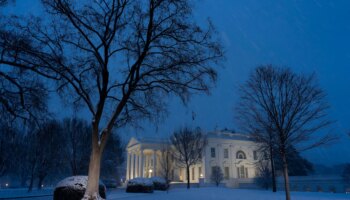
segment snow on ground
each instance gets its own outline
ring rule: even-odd
[[[32,192],[28,192],[28,188],[19,188],[15,189],[0,189],[0,199],[6,198],[10,198],[28,196],[35,196],[52,195],[53,191],[53,188],[44,188],[41,190],[33,189]],[[51,198],[52,200],[52,197]]]
[[[257,190],[232,189],[226,188],[206,187],[201,188],[192,188],[188,190],[184,188],[179,188],[170,190],[169,193],[161,191],[156,191],[150,194],[140,193],[126,193],[125,189],[109,190],[107,194],[107,199],[110,200],[179,200],[284,200],[285,197],[283,192],[272,193],[271,191]],[[331,193],[303,192],[291,192],[292,200],[350,200],[350,194]],[[13,189],[0,189],[0,199],[11,196],[21,196],[25,194],[25,190]],[[33,200],[52,200],[52,196],[47,196],[36,198],[30,197],[22,200],[32,199]],[[48,194],[53,192],[49,190],[37,191],[33,191],[33,193],[27,193],[28,195],[39,194]]]
[[[208,188],[192,188],[189,190],[182,188],[170,190],[169,193],[160,191],[156,191],[152,194],[146,194],[126,193],[122,190],[112,191],[107,195],[107,199],[114,200],[120,199],[131,200],[284,200],[285,197],[283,192],[272,193],[271,191],[255,190],[234,189],[224,188],[206,187]],[[327,193],[305,192],[291,192],[292,200],[350,200],[350,194],[339,194]]]

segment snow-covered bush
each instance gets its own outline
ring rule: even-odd
[[[56,186],[54,191],[54,195],[53,199],[56,200],[81,200],[84,196],[85,191],[87,186],[88,176],[71,176],[73,177],[68,177],[60,181]],[[99,185],[99,194],[102,199],[106,199],[106,190],[104,184],[100,182]]]
[[[162,190],[164,191],[168,189],[169,185],[165,179],[161,177],[152,177],[151,180],[153,182],[154,190]]]
[[[154,189],[154,187],[153,183],[150,179],[146,178],[135,178],[130,180],[129,180],[127,184],[126,192],[139,193],[152,193]]]

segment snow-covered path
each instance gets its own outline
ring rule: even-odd
[[[136,194],[126,193],[120,190],[111,192],[108,196],[108,199],[115,200],[119,199],[134,200],[200,200],[284,200],[285,198],[284,193],[282,192],[273,193],[269,191],[255,190],[232,189],[226,188],[191,188],[190,190],[184,189],[176,189],[169,191],[169,193],[164,192],[156,191],[152,194]],[[326,193],[304,192],[292,192],[292,199],[295,200],[350,200],[350,194],[338,194]]]

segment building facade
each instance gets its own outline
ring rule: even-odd
[[[190,168],[190,177],[187,177],[185,168],[178,165],[175,160],[171,159],[171,163],[173,166],[170,173],[170,179],[173,181],[185,182],[189,178],[192,183],[199,182],[210,183],[211,172],[215,166],[219,166],[222,170],[226,184],[235,184],[239,180],[249,179],[254,178],[257,174],[255,165],[258,160],[257,144],[252,141],[249,136],[225,130],[223,131],[218,131],[208,132],[207,134],[208,143],[203,151],[202,160]],[[139,177],[146,177],[161,176],[162,172],[162,167],[161,162],[163,158],[163,154],[165,147],[171,146],[168,141],[159,139],[143,138],[144,139],[131,138],[127,146],[127,163],[126,178],[127,180]]]

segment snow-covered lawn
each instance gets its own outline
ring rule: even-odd
[[[11,189],[13,188],[9,189],[0,189],[0,199],[5,198],[12,198],[17,197],[32,196],[30,197],[37,196],[43,196],[52,195],[53,191],[53,189],[51,188],[45,188],[41,190],[33,189],[33,191],[31,192],[27,192],[28,189],[26,188]]]
[[[284,200],[285,197],[283,192],[272,193],[271,191],[255,190],[234,189],[224,188],[206,187],[201,188],[192,188],[188,190],[184,188],[174,189],[170,190],[169,193],[160,191],[156,191],[152,194],[136,193],[126,193],[124,189],[109,190],[107,194],[107,199],[110,200],[180,200]],[[350,194],[340,194],[308,192],[292,192],[292,200],[350,200]],[[17,196],[38,195],[52,194],[52,190],[49,189],[41,191],[34,191],[28,194],[24,189],[17,189],[1,190],[0,188],[0,199]],[[35,198],[31,197],[26,199],[41,200],[52,200],[52,196],[47,196],[45,197]]]
[[[232,189],[226,188],[220,188],[208,187],[206,188],[192,188],[189,190],[183,188],[170,190],[168,194],[167,192],[156,191],[152,194],[148,194],[126,193],[122,190],[112,191],[106,197],[111,200],[123,199],[128,200],[194,200],[284,200],[285,198],[284,193],[282,192],[273,193],[269,191],[257,190]],[[305,192],[292,192],[292,200],[350,200],[350,194],[337,194],[327,193]]]

